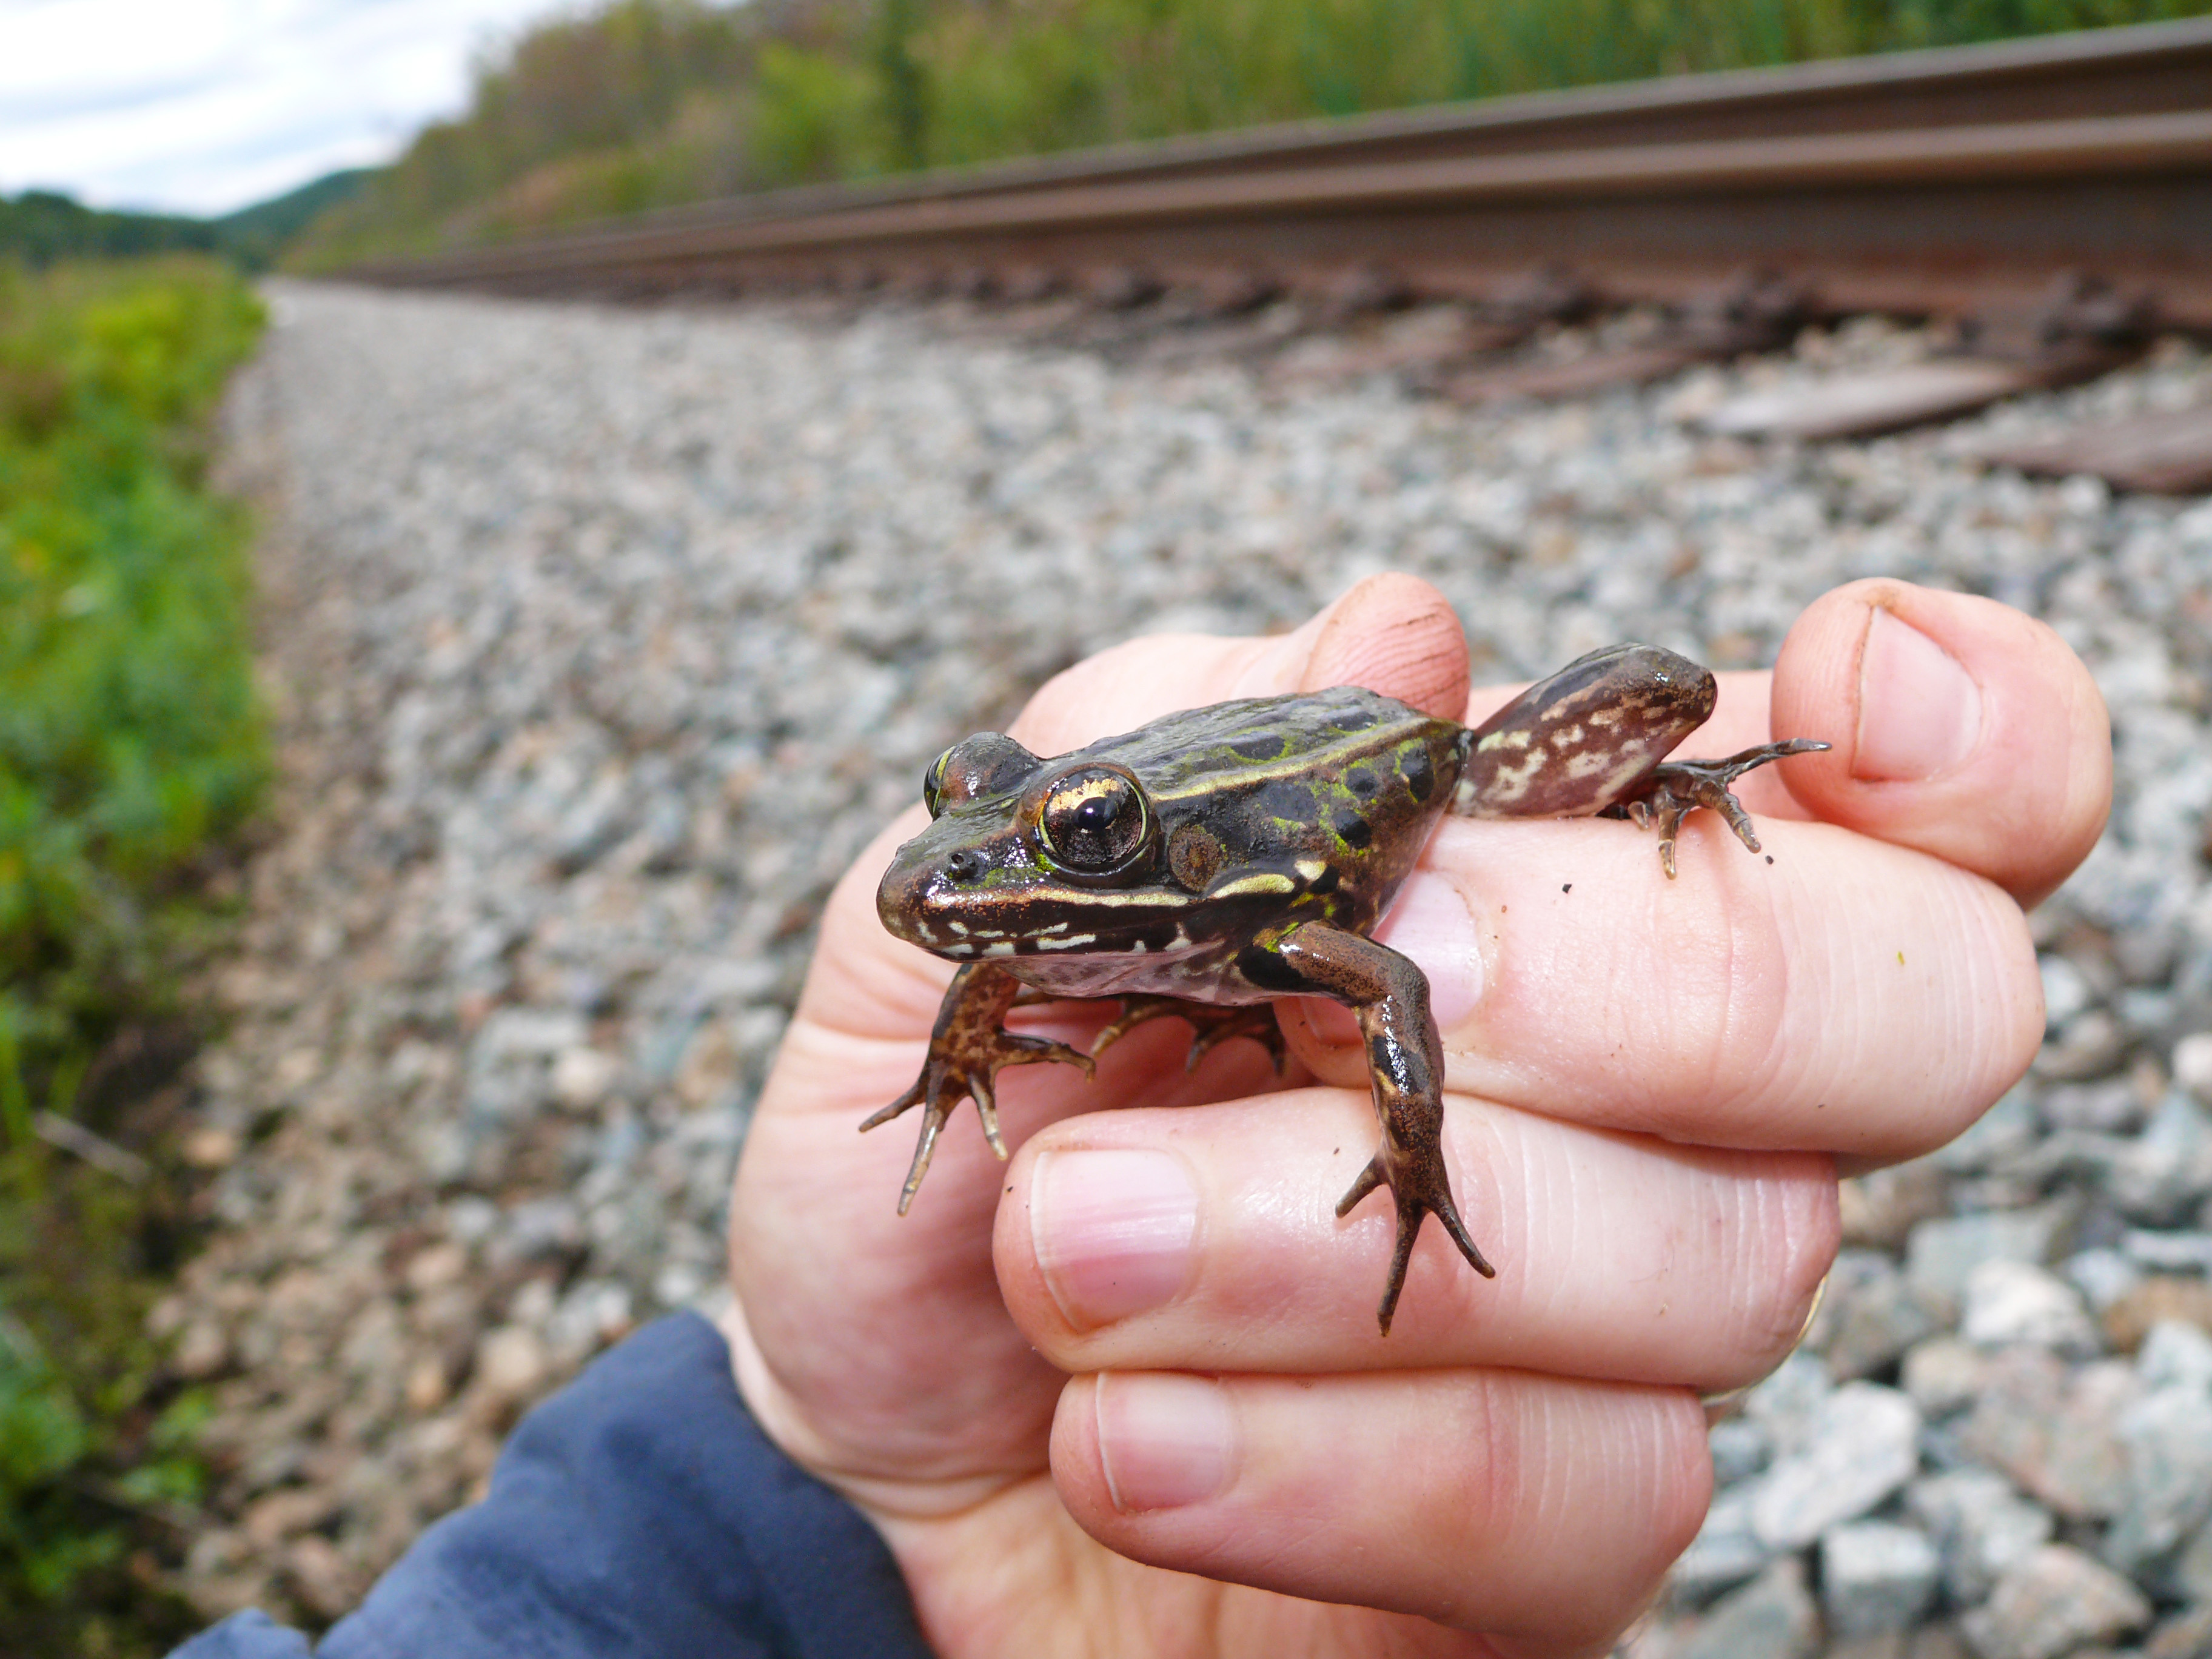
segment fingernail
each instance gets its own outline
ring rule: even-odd
[[[1405,883],[1374,939],[1415,961],[1429,981],[1431,1011],[1440,1031],[1449,1031],[1473,1011],[1483,991],[1485,969],[1473,919],[1457,889],[1442,875],[1418,872]]]
[[[1237,1424],[1224,1389],[1208,1379],[1180,1375],[1103,1373],[1097,1380],[1095,1407],[1100,1454],[1110,1498],[1116,1510],[1124,1514],[1182,1506],[1210,1498],[1227,1486],[1237,1459]]]
[[[1197,1191],[1183,1163],[1168,1153],[1147,1150],[1087,1149],[1044,1153],[1032,1180],[1030,1216],[1033,1249],[1048,1288],[1068,1325],[1079,1331],[1093,1329],[1165,1304],[1181,1291],[1189,1278],[1198,1212]]]
[[[1923,781],[1936,777],[1967,759],[1978,743],[1983,714],[1978,686],[1959,661],[1929,637],[1878,606],[1872,611],[1861,662],[1860,716],[1853,768],[1854,776],[1872,781]]]

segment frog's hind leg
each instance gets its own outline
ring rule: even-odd
[[[963,1096],[974,1098],[988,1141],[1001,1160],[1008,1157],[996,1117],[994,1085],[997,1071],[1006,1066],[1054,1060],[1077,1065],[1089,1076],[1096,1072],[1091,1058],[1064,1043],[1006,1031],[1002,1022],[1024,988],[1003,969],[991,963],[970,963],[957,971],[941,1003],[922,1071],[914,1085],[902,1096],[860,1124],[862,1133],[890,1121],[917,1104],[925,1109],[917,1148],[897,1206],[900,1215],[906,1214],[930,1164],[937,1138],[950,1113]]]
[[[1442,1152],[1442,1052],[1424,975],[1411,960],[1361,935],[1318,922],[1290,928],[1271,945],[1255,945],[1238,964],[1249,977],[1264,983],[1272,966],[1279,979],[1273,988],[1323,994],[1355,1009],[1364,1035],[1375,1104],[1382,1132],[1381,1146],[1336,1208],[1340,1218],[1382,1184],[1391,1188],[1398,1220],[1394,1253],[1377,1316],[1382,1334],[1389,1334],[1421,1224],[1434,1212],[1471,1267],[1486,1279],[1496,1276],[1456,1211]]]
[[[1626,816],[1641,828],[1657,827],[1662,865],[1668,879],[1676,878],[1675,842],[1681,820],[1687,812],[1701,805],[1718,812],[1749,852],[1762,851],[1750,818],[1732,793],[1732,783],[1745,773],[1781,757],[1828,750],[1828,743],[1808,739],[1796,739],[1756,746],[1722,760],[1667,762],[1652,772],[1643,793],[1607,809],[1607,815]]]
[[[1171,996],[1133,994],[1120,998],[1121,1012],[1095,1038],[1089,1051],[1094,1060],[1112,1043],[1137,1026],[1164,1017],[1182,1019],[1191,1026],[1194,1036],[1186,1058],[1186,1072],[1194,1071],[1205,1054],[1222,1043],[1242,1036],[1261,1043],[1268,1052],[1278,1078],[1286,1072],[1289,1053],[1270,1003],[1226,1005],[1201,1003]]]

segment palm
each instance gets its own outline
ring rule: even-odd
[[[1066,1377],[1038,1355],[1009,1316],[994,1269],[991,1239],[1005,1173],[966,1108],[949,1123],[921,1194],[905,1218],[894,1207],[912,1141],[903,1119],[861,1139],[855,1125],[906,1085],[946,975],[882,933],[872,915],[872,878],[902,823],[863,855],[830,901],[817,963],[755,1120],[732,1206],[732,1258],[751,1333],[791,1422],[821,1456],[820,1471],[861,1496],[903,1547],[944,1564],[926,1596],[962,1610],[937,1626],[1006,1638],[1010,1651],[1083,1650],[1152,1655],[1486,1653],[1487,1645],[1417,1619],[1301,1600],[1149,1567],[1107,1551],[1073,1522],[1049,1473],[1050,1426]],[[1272,1064],[1256,1045],[1231,1044],[1187,1074],[1182,1029],[1166,1021],[1133,1032],[1091,1083],[1071,1068],[1041,1065],[1003,1076],[1001,1097],[1010,1142],[1058,1118],[1115,1106],[1179,1104],[1272,1086]],[[1084,1608],[1113,1606],[1118,1623],[1085,1625]],[[864,1032],[848,1011],[875,1013]]]

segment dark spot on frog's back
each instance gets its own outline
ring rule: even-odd
[[[1381,787],[1381,782],[1373,771],[1364,767],[1355,767],[1346,771],[1342,781],[1354,796],[1363,800],[1370,799]]]
[[[1316,813],[1316,803],[1311,785],[1300,779],[1285,778],[1270,781],[1255,791],[1251,798],[1253,810],[1261,817],[1300,823],[1310,823]]]
[[[1358,816],[1347,814],[1338,820],[1335,827],[1338,836],[1348,845],[1355,848],[1365,848],[1372,842],[1372,829],[1365,818]]]
[[[1279,758],[1284,751],[1285,739],[1280,733],[1262,733],[1233,741],[1230,745],[1233,752],[1242,759],[1256,762]]]
[[[1398,769],[1413,799],[1418,803],[1425,803],[1435,787],[1435,772],[1433,764],[1425,747],[1412,746],[1401,752],[1398,762]]]
[[[1354,708],[1338,712],[1330,717],[1330,724],[1339,731],[1350,733],[1366,730],[1376,723],[1378,717],[1375,710],[1368,708]]]

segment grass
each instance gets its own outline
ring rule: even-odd
[[[161,1568],[184,1540],[177,1522],[199,1479],[188,1447],[198,1401],[167,1395],[144,1316],[173,1257],[183,1214],[160,1168],[143,1184],[58,1152],[39,1131],[42,1113],[115,1140],[143,1138],[144,1069],[115,1063],[149,1033],[178,1030],[177,968],[210,939],[214,916],[198,878],[253,807],[267,763],[251,681],[246,518],[206,487],[210,411],[229,373],[252,349],[262,322],[258,306],[232,268],[207,260],[0,269],[0,1652],[129,1658],[159,1652],[185,1628],[185,1613],[160,1591]]]

